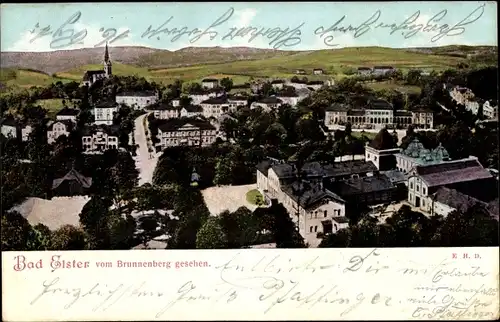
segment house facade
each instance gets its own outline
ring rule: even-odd
[[[277,79],[278,80],[275,80],[271,81],[271,85],[274,89],[278,90],[283,89],[285,82],[285,81]]]
[[[486,101],[483,105],[483,114],[486,118],[493,119],[498,119],[498,104],[495,102],[491,101]]]
[[[493,179],[491,173],[480,164],[477,160],[466,159],[464,160],[458,160],[439,164],[423,165],[418,165],[414,167],[410,173],[408,180],[408,202],[413,206],[420,209],[425,212],[431,213],[433,206],[433,196],[440,187],[452,187],[457,184],[466,184],[470,186],[479,184],[479,187],[485,181]]]
[[[359,75],[366,76],[371,74],[372,72],[372,68],[368,67],[358,67],[357,70],[357,74]]]
[[[118,149],[119,145],[118,136],[118,131],[117,127],[100,125],[101,126],[96,126],[84,128],[82,138],[82,144],[83,152],[87,154],[100,154],[110,149]]]
[[[217,79],[213,79],[209,78],[207,79],[203,79],[202,82],[202,87],[209,89],[211,89],[215,88],[219,85],[219,81]]]
[[[264,111],[270,111],[276,109],[277,109],[283,104],[282,100],[276,97],[268,97],[260,100],[251,104],[251,109],[254,109],[259,107],[263,108]]]
[[[287,96],[280,95],[275,96],[280,100],[281,100],[283,104],[287,104],[291,106],[291,107],[295,107],[301,99],[298,95],[285,95]]]
[[[153,114],[156,119],[165,119],[178,118],[180,115],[180,110],[181,110],[180,106],[174,106],[169,104],[163,103],[159,103],[149,107],[149,110],[153,111]]]
[[[59,121],[63,121],[67,120],[77,123],[77,118],[80,113],[80,110],[78,109],[65,107],[58,112],[57,112],[56,116],[56,120]]]
[[[47,140],[48,144],[51,144],[55,142],[61,135],[69,136],[70,132],[75,128],[75,123],[70,120],[65,119],[67,120],[57,120],[49,125],[47,132]]]
[[[179,114],[180,117],[188,117],[192,118],[194,117],[203,115],[203,109],[201,106],[197,105],[187,105],[189,106],[180,107]]]
[[[227,102],[229,105],[229,109],[231,112],[235,112],[236,111],[240,108],[245,107],[248,105],[248,98],[243,96],[235,95],[237,96],[228,96],[227,101]]]
[[[12,138],[14,139],[18,137],[18,131],[19,125],[17,121],[13,118],[11,117],[7,117],[1,121],[1,132],[4,137],[8,138]]]
[[[353,128],[376,129],[381,129],[385,127],[390,128],[406,128],[411,125],[417,128],[429,129],[433,129],[433,112],[425,109],[420,109],[412,111],[400,110],[394,111],[392,104],[384,100],[370,100],[364,107],[354,107],[344,104],[334,104],[326,109],[324,124],[329,129],[334,129],[339,125],[343,125],[350,122]]]
[[[215,127],[206,121],[190,119],[169,119],[158,126],[158,130],[157,137],[159,141],[156,145],[157,149],[163,149],[172,146],[178,146],[182,145],[191,146],[206,146],[215,142],[216,136],[216,131]]]
[[[379,75],[386,75],[395,71],[396,70],[394,67],[390,66],[374,66],[372,72],[372,74],[376,76]]]
[[[95,120],[94,124],[97,125],[113,125],[113,121],[115,113],[117,113],[119,109],[119,105],[115,102],[104,102],[94,107],[94,116]]]
[[[123,92],[116,95],[116,104],[124,104],[128,106],[137,110],[145,108],[147,106],[157,103],[159,98],[157,92],[153,91],[138,91],[134,92]]]
[[[229,107],[230,105],[226,97],[219,97],[215,98],[211,98],[200,103],[201,106],[203,110],[203,116],[207,118],[213,117],[216,118],[220,117],[221,115],[226,113],[229,111]]]
[[[313,74],[316,75],[320,75],[324,74],[324,70],[323,69],[315,68],[317,69],[313,69]]]
[[[199,93],[192,93],[188,94],[188,97],[191,98],[191,103],[195,105],[199,105],[201,102],[209,99],[219,97],[224,95],[224,91],[217,89],[213,89],[209,90],[205,90]]]

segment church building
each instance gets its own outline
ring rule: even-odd
[[[103,70],[94,70],[86,71],[83,78],[83,85],[90,86],[100,79],[109,78],[112,74],[112,64],[109,58],[108,47],[106,43],[104,58],[104,63],[103,61],[104,66]]]

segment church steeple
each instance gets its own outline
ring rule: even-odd
[[[109,58],[108,46],[106,42],[104,57],[104,71],[106,75],[107,79],[108,78],[112,75],[112,66],[111,62]]]
[[[108,45],[106,41],[105,51],[104,58],[104,62],[108,62],[109,60]]]

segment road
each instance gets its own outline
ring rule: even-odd
[[[148,150],[148,145],[151,142],[146,138],[145,132],[144,121],[148,114],[140,115],[135,121],[134,132],[135,142],[140,146],[136,151],[137,154],[134,158],[137,167],[139,171],[139,186],[140,186],[146,183],[152,183],[152,179],[154,170],[156,166],[160,154],[156,155],[154,152],[150,154]]]

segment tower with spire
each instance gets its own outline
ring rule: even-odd
[[[112,75],[112,64],[109,58],[108,46],[107,42],[105,47],[104,62],[104,71],[107,79],[108,78]]]

